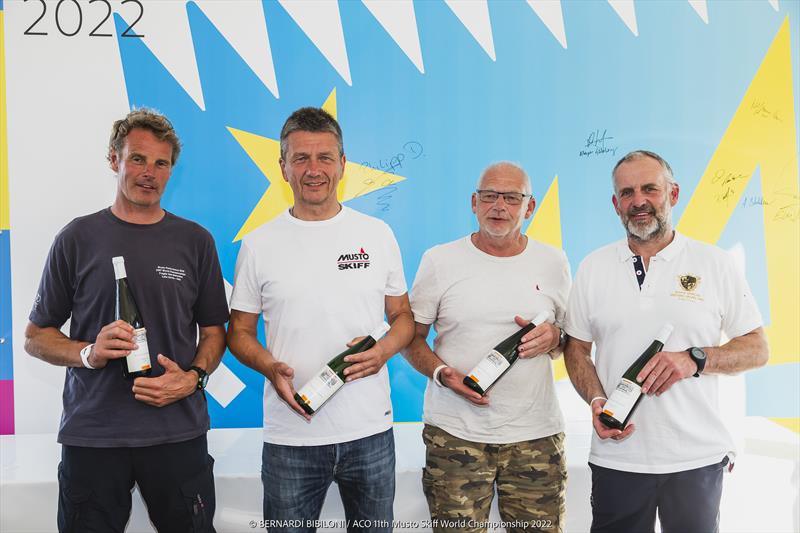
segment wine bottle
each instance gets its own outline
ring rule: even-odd
[[[307,414],[312,415],[321,408],[323,404],[345,384],[344,370],[354,363],[343,361],[346,356],[366,351],[375,345],[378,340],[389,331],[390,326],[384,321],[378,328],[356,344],[348,348],[330,360],[317,374],[295,393],[294,398]]]
[[[540,313],[528,324],[496,345],[467,375],[463,381],[465,385],[482,396],[496,383],[498,379],[508,371],[518,358],[519,345],[522,337],[527,333],[546,321],[550,313],[545,311]]]
[[[650,345],[625,372],[616,388],[604,406],[599,418],[601,422],[609,428],[623,430],[628,423],[639,403],[643,397],[640,384],[636,380],[637,375],[652,357],[662,350],[674,328],[671,324],[666,323]]]
[[[116,285],[115,320],[123,320],[128,323],[134,328],[133,342],[139,346],[125,357],[122,366],[124,378],[133,379],[139,377],[149,376],[151,372],[151,362],[147,342],[146,329],[132,293],[125,269],[124,257],[118,256],[112,258],[115,273]]]

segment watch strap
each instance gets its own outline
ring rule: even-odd
[[[194,370],[198,375],[197,390],[205,390],[208,380],[208,374],[206,370],[200,367],[196,366],[191,366],[188,370]]]

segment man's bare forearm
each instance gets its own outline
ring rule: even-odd
[[[48,363],[59,366],[78,367],[83,366],[80,356],[80,350],[89,344],[89,342],[72,340],[66,336],[58,329],[54,327],[39,327],[30,322],[25,331],[25,351],[31,355]]]
[[[221,326],[200,327],[200,336],[195,357],[191,366],[196,366],[204,369],[207,373],[211,374],[218,366],[224,353],[226,345],[225,328]]]
[[[430,326],[425,324],[415,323],[415,333],[411,342],[403,351],[403,355],[408,362],[420,373],[430,378],[437,367],[444,363],[431,349],[426,340]]]
[[[717,347],[704,347],[707,357],[706,365],[702,373],[735,374],[765,365],[769,357],[769,350],[763,328],[759,328],[747,334],[732,339],[724,345]]]
[[[249,335],[244,332],[240,332],[236,331],[232,332],[229,330],[227,338],[229,348],[232,354],[241,362],[245,365],[262,374],[266,375],[269,368],[274,359],[268,350],[258,341],[257,337]]]
[[[570,379],[577,392],[589,404],[592,398],[606,395],[598,377],[595,366],[591,358],[591,343],[568,337],[564,351],[564,358],[567,371]]]
[[[414,333],[414,322],[410,310],[405,310],[397,313],[396,315],[388,317],[391,328],[385,337],[379,341],[384,351],[391,356],[398,353],[408,345]]]

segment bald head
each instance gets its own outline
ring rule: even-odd
[[[486,189],[485,184],[488,179],[499,177],[505,178],[519,184],[519,191],[529,196],[532,190],[530,178],[522,167],[515,163],[507,161],[501,161],[490,165],[483,171],[478,181],[477,189]]]

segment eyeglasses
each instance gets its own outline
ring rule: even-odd
[[[526,197],[530,197],[532,195],[515,192],[501,192],[490,190],[476,190],[476,192],[480,201],[486,203],[493,203],[497,201],[500,196],[502,196],[504,201],[507,205],[520,205]]]

